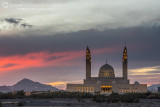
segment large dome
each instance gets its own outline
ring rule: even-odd
[[[112,66],[108,64],[106,64],[102,66],[99,71],[99,77],[115,77],[114,70]]]

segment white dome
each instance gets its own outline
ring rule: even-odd
[[[114,70],[112,66],[108,64],[106,64],[102,66],[99,71],[99,77],[115,77]]]

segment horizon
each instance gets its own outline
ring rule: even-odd
[[[13,85],[24,78],[39,82],[44,84],[48,84],[61,89],[65,89],[67,83],[82,83],[85,78],[85,51],[88,45],[90,49],[92,61],[91,70],[92,77],[97,77],[100,67],[105,64],[107,58],[107,63],[113,67],[116,77],[122,77],[122,54],[124,46],[126,45],[128,50],[128,77],[131,83],[137,81],[141,84],[151,85],[160,83],[160,47],[159,49],[160,43],[160,12],[159,14],[160,6],[159,7],[160,1],[158,0],[153,1],[147,0],[138,1],[126,0],[113,1],[109,0],[103,0],[99,2],[95,0],[87,0],[89,1],[81,0],[60,0],[62,1],[54,0],[45,0],[47,1],[39,0],[32,0],[27,1],[23,0],[4,0],[0,2],[0,61],[1,59],[0,68],[0,86],[6,85],[7,86]]]

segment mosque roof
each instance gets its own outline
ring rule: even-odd
[[[100,68],[99,73],[99,77],[115,77],[114,70],[112,66],[108,64],[105,64]]]

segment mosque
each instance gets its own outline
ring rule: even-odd
[[[146,93],[147,91],[147,84],[140,84],[137,82],[133,83],[135,84],[130,84],[130,82],[128,78],[128,63],[127,50],[126,45],[123,52],[122,64],[124,65],[122,67],[123,77],[115,77],[115,75],[114,70],[112,66],[106,63],[99,69],[99,73],[98,77],[91,77],[91,53],[89,48],[87,46],[86,53],[86,79],[84,79],[84,83],[82,84],[67,84],[67,88],[66,90],[70,92],[80,92],[95,93],[99,92],[103,94],[111,93],[113,92],[121,94],[126,93]]]

